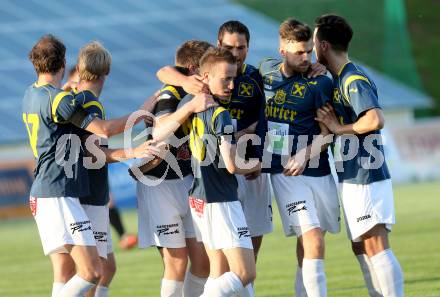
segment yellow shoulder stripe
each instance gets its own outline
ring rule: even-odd
[[[357,80],[362,80],[366,82],[371,85],[371,84],[368,79],[364,76],[360,75],[350,75],[345,81],[343,86],[344,94],[345,98],[349,101],[349,87],[351,83]]]
[[[100,103],[102,102],[96,101],[90,101],[81,106],[85,109],[86,109],[91,106],[95,106],[100,109],[102,115],[102,119],[105,119],[105,112],[102,104]]]
[[[172,93],[178,100],[181,100],[181,96],[180,95],[176,89],[176,88],[172,86],[168,86],[163,88],[162,87],[161,92],[168,91]]]
[[[56,112],[58,107],[58,106],[63,98],[68,95],[71,95],[71,93],[63,91],[56,95],[52,104],[52,108],[51,110],[52,114],[52,118],[56,124],[57,123],[59,122],[57,116]]]
[[[225,111],[228,111],[225,108],[221,107],[217,107],[214,112],[211,119],[211,127],[213,132],[214,130],[214,126],[216,118],[220,115],[219,114]]]

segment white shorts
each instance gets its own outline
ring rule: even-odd
[[[91,222],[94,236],[99,256],[106,259],[108,254],[113,252],[111,232],[110,229],[109,214],[108,205],[103,206],[87,205],[83,204],[82,206]]]
[[[242,248],[253,249],[250,232],[247,226],[241,205],[239,201],[228,202],[206,203],[204,200],[190,197],[190,204],[197,240],[203,242],[210,249],[214,250],[236,248]]]
[[[279,174],[271,174],[271,181],[281,218],[285,235],[290,236],[295,235],[299,237],[308,231],[318,227],[322,230],[332,233],[336,233],[340,232],[340,210],[336,184],[331,174],[321,177],[301,176],[286,176],[281,173]]]
[[[378,224],[385,224],[386,228],[390,231],[393,224],[395,224],[395,216],[392,185],[391,179],[381,181],[368,184],[357,184],[341,183],[339,184],[341,196],[341,200],[347,229],[347,234],[350,240],[355,241],[362,241],[361,236]]]
[[[252,237],[264,235],[273,231],[271,194],[269,176],[267,173],[262,173],[259,177],[253,180],[248,180],[242,175],[236,175],[238,183],[238,198],[241,203],[247,224]]]
[[[159,184],[155,186],[147,186],[140,182],[137,183],[138,218],[139,248],[146,248],[151,246],[155,246],[169,248],[181,248],[186,247],[186,238],[195,237],[193,224],[188,201],[188,192],[191,186],[193,178],[190,174],[182,180],[178,179],[172,180],[164,180]]]
[[[92,229],[91,223],[80,203],[78,198],[66,197],[42,198],[30,197],[30,206],[36,222],[43,247],[44,254],[47,255],[54,253],[67,252],[65,245],[95,246],[96,245]]]

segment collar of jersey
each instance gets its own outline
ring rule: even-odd
[[[341,76],[342,72],[346,69],[347,65],[351,63],[351,61],[349,61],[343,65],[337,74],[338,77]]]

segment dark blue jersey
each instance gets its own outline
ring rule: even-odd
[[[271,173],[279,173],[283,171],[285,162],[299,150],[312,143],[314,135],[320,135],[320,129],[319,124],[315,120],[317,109],[324,105],[326,102],[330,102],[332,93],[332,82],[327,76],[320,76],[310,79],[301,74],[296,74],[287,78],[282,74],[281,69],[282,61],[275,59],[267,59],[262,62],[260,66],[260,72],[263,78],[264,86],[266,97],[265,117],[267,121],[267,134],[265,146],[264,168],[271,167],[265,170]],[[327,149],[320,154],[319,159],[318,166],[315,166],[316,162],[308,162],[307,166],[302,174],[308,176],[322,176],[330,174]],[[266,164],[270,161],[270,165]]]
[[[30,192],[31,196],[40,198],[55,197],[77,197],[89,195],[89,185],[87,172],[82,163],[83,152],[79,137],[75,133],[76,127],[70,122],[80,107],[78,102],[71,93],[63,91],[48,84],[42,85],[33,84],[26,89],[22,104],[23,120],[26,126],[32,150],[36,159],[35,178]],[[81,119],[77,125],[84,129],[95,117],[91,115]],[[78,161],[72,162],[74,155],[78,156]]]
[[[165,85],[160,91],[155,109],[153,113],[157,117],[169,113],[175,112],[179,103],[186,94],[183,88],[170,85]],[[180,171],[181,177],[184,177],[191,173],[191,156],[188,141],[178,147],[172,146],[170,148],[170,153],[176,158]],[[172,179],[176,179],[180,177],[173,168],[166,161],[162,161],[159,165],[146,173],[146,175],[159,178]],[[185,130],[181,127],[175,133],[176,137],[181,139],[186,136],[188,132],[183,131]]]
[[[89,205],[102,206],[106,205],[109,201],[108,167],[107,162],[102,168],[94,169],[88,169],[88,173],[90,189],[90,195],[80,197],[80,203]],[[105,110],[98,97],[90,90],[84,90],[75,94],[75,98],[85,111],[89,114],[93,114],[94,116],[104,120],[105,118]],[[82,136],[83,146],[86,150],[85,139],[92,134],[84,130],[82,130],[77,133]],[[100,146],[107,146],[105,143]]]
[[[184,123],[190,132],[190,148],[192,156],[192,165],[194,176],[193,184],[189,192],[190,196],[204,200],[208,203],[238,201],[237,190],[238,185],[234,174],[229,173],[220,160],[220,154],[219,147],[221,136],[235,145],[235,140],[233,134],[233,130],[232,121],[228,111],[222,107],[212,107],[203,112],[194,114]],[[193,95],[187,95],[178,106],[181,106],[193,98]]]
[[[229,111],[235,131],[239,131],[244,129],[256,122],[260,120],[260,111],[265,107],[265,99],[264,92],[261,85],[262,79],[257,69],[251,65],[244,64],[243,69],[234,80],[234,87],[230,100],[219,100],[219,104],[223,107],[229,110]],[[247,142],[246,157],[260,157],[259,154],[260,150],[253,146]]]
[[[334,79],[333,105],[339,119],[342,124],[351,124],[356,122],[362,114],[371,109],[377,108],[381,108],[378,101],[377,89],[373,81],[355,64],[350,62],[345,65],[340,72]],[[342,166],[336,161],[336,168],[344,168],[338,171],[339,182],[344,182],[356,184],[369,184],[378,181],[389,179],[390,175],[384,157],[384,152],[380,130],[358,135],[352,135],[358,140],[358,152],[354,157],[346,161],[342,161]],[[336,145],[335,150],[335,160],[343,160],[341,154],[348,155],[350,142],[348,140],[342,145]],[[383,157],[380,162],[374,162],[380,160],[375,152]]]

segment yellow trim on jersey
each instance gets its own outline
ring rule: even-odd
[[[361,80],[365,81],[369,84],[370,84],[369,80],[364,76],[360,75],[350,75],[345,81],[343,87],[344,95],[349,103],[350,99],[349,101],[348,91],[350,90],[348,90],[351,83],[357,80]]]
[[[72,95],[68,92],[62,91],[56,95],[52,104],[52,108],[51,110],[52,114],[52,118],[56,124],[57,123],[59,122],[56,113],[56,109],[57,111],[58,106],[63,98],[67,95]]]
[[[168,86],[164,88],[162,88],[160,92],[169,91],[179,100],[181,100],[181,96],[180,95],[176,89],[176,88],[172,86]]]
[[[338,72],[337,75],[338,76],[340,76],[342,72],[346,66],[348,64],[352,62],[350,61],[349,61],[345,63]]]
[[[240,73],[244,74],[246,70],[247,66],[247,64],[243,64],[242,68],[242,72]]]
[[[217,107],[212,116],[211,121],[211,127],[213,132],[214,130],[214,126],[215,120],[221,112],[226,111],[228,111],[225,108],[221,107]]]
[[[99,108],[101,111],[102,115],[102,119],[105,119],[105,112],[102,104],[100,103],[102,102],[96,101],[90,101],[86,103],[81,106],[85,109],[86,109],[91,106],[95,106]]]

